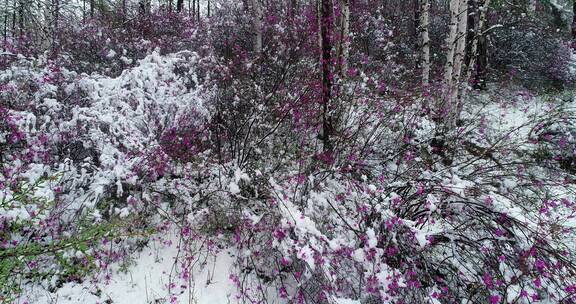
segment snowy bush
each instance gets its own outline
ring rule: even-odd
[[[211,17],[203,10],[201,18],[163,7],[149,11],[142,2],[137,15],[129,4],[123,12],[102,11],[75,24],[64,24],[47,47],[25,49],[23,42],[34,37],[12,33],[5,41],[0,73],[0,301],[42,302],[43,297],[75,302],[115,302],[105,288],[118,283],[140,288],[129,301],[184,303],[196,301],[196,286],[212,291],[223,284],[232,288],[216,291],[235,303],[534,303],[574,303],[576,299],[576,205],[575,110],[567,101],[543,95],[539,88],[569,88],[574,80],[572,50],[560,35],[525,27],[490,27],[490,69],[483,72],[504,81],[510,75],[532,91],[487,79],[487,91],[474,91],[467,86],[473,73],[461,54],[441,55],[458,18],[463,26],[489,8],[477,9],[465,20],[445,10],[446,2],[432,2],[430,83],[421,83],[420,29],[427,26],[400,12],[420,13],[411,1],[319,1],[327,7],[301,1],[215,1]],[[144,260],[158,284],[150,287],[132,269]],[[489,15],[491,22],[518,18],[516,12]],[[344,8],[350,3],[350,31],[345,38]],[[224,255],[227,278],[217,274]],[[446,46],[469,50],[456,40]],[[350,42],[349,56],[344,56],[344,42]],[[319,21],[318,12],[334,14]],[[459,65],[458,74],[447,73]]]
[[[576,76],[571,68],[572,54],[573,50],[570,46],[557,37],[551,36],[547,33],[539,30],[516,28],[507,28],[497,29],[492,37],[495,46],[493,55],[495,68],[499,69],[515,80],[530,88],[563,87],[571,87],[576,79]]]

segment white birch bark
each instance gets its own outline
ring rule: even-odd
[[[468,0],[459,0],[458,21],[457,35],[456,42],[456,50],[454,56],[454,64],[452,80],[451,96],[450,100],[454,103],[458,103],[459,92],[459,88],[461,83],[461,79],[462,67],[465,53],[466,45],[467,22],[468,12]]]
[[[454,56],[456,45],[456,39],[458,24],[458,12],[459,8],[460,0],[450,0],[450,12],[449,31],[448,36],[446,40],[446,45],[447,49],[445,70],[444,79],[444,83],[448,91],[452,86],[452,81],[454,62]]]
[[[430,4],[429,0],[421,0],[421,14],[420,27],[422,43],[422,86],[429,86],[430,70],[430,49],[429,26],[429,16]]]
[[[259,0],[250,0],[250,4],[252,11],[252,18],[254,41],[254,52],[258,54],[262,53],[262,9],[261,4]]]
[[[340,76],[345,76],[348,70],[348,61],[350,45],[350,0],[339,0],[340,6],[342,11],[341,28],[341,38],[339,48],[340,72]]]

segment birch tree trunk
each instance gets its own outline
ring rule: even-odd
[[[460,0],[450,0],[450,14],[449,31],[448,36],[446,40],[447,51],[446,58],[446,64],[445,66],[444,83],[449,96],[452,85],[454,63],[454,55],[456,47],[456,43],[458,24],[458,18],[459,4]]]
[[[451,0],[450,5],[450,13],[449,34],[447,40],[447,55],[444,79],[445,92],[444,97],[438,108],[440,116],[444,118],[444,125],[446,130],[451,129],[458,118],[460,105],[460,88],[462,69],[466,47],[466,31],[468,20],[468,0]]]
[[[466,40],[468,9],[468,0],[459,0],[458,21],[458,26],[456,42],[456,51],[454,55],[454,64],[452,80],[451,96],[450,101],[455,105],[459,104],[460,90],[462,68],[465,54],[466,44]],[[458,107],[452,107],[453,110]]]
[[[429,86],[430,70],[430,49],[429,26],[429,18],[430,4],[429,0],[421,0],[421,16],[420,26],[422,49],[422,85],[425,87]]]
[[[254,40],[254,52],[258,54],[262,53],[262,9],[261,4],[259,0],[250,0],[250,4],[252,12],[252,21]]]
[[[338,65],[339,63],[338,71],[341,77],[345,77],[348,70],[348,63],[350,44],[350,6],[350,0],[341,0],[339,1],[342,12],[342,15],[340,27],[340,38],[338,50]]]

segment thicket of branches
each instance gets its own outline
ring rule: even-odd
[[[555,97],[570,93],[576,76],[571,33],[572,3],[486,0],[417,1],[333,0],[305,1],[182,1],[161,3],[92,1],[79,3],[54,0],[49,3],[21,0],[2,4],[3,28],[0,80],[0,300],[10,302],[24,295],[29,284],[40,284],[53,291],[66,282],[103,279],[112,263],[125,263],[152,238],[174,230],[181,234],[175,280],[189,281],[198,244],[205,244],[211,254],[222,248],[237,248],[237,275],[232,276],[241,303],[336,303],[343,298],[368,303],[576,303],[576,268],[574,218],[576,214],[576,115],[572,103]],[[502,121],[501,115],[512,112],[518,121]],[[170,287],[175,298],[180,290]]]

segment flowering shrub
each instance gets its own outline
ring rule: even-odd
[[[264,46],[260,53],[253,45],[254,34],[248,9],[238,3],[219,3],[220,9],[202,23],[181,14],[152,12],[145,19],[113,14],[88,19],[78,26],[63,26],[57,52],[49,56],[32,53],[1,62],[0,84],[0,299],[11,301],[26,293],[26,287],[41,285],[54,292],[66,282],[109,281],[115,268],[128,269],[132,256],[152,239],[168,245],[173,241],[164,237],[171,232],[178,234],[178,251],[168,278],[169,302],[178,303],[180,294],[190,287],[195,267],[225,248],[233,252],[235,270],[229,278],[235,289],[235,301],[246,303],[528,303],[536,301],[571,303],[576,302],[575,226],[574,109],[551,101],[534,100],[524,91],[512,97],[501,92],[467,93],[460,118],[449,128],[442,124],[445,109],[429,109],[444,98],[440,88],[409,90],[419,81],[410,76],[419,64],[413,61],[414,37],[406,40],[389,21],[412,22],[359,3],[352,6],[351,49],[347,71],[335,72],[341,58],[319,61],[317,7],[309,2],[296,10],[280,2],[267,1],[261,17]],[[537,33],[533,35],[544,42],[533,48],[530,35],[509,28],[495,34],[495,44],[507,45],[495,53],[497,68],[520,71],[514,76],[536,87],[552,80],[568,83],[572,76],[567,69],[568,51],[560,39]],[[332,97],[325,103],[324,83],[316,72],[325,64]],[[340,33],[328,33],[326,40],[335,44],[344,40]],[[342,17],[340,3],[334,7],[334,23]],[[433,23],[446,23],[441,13]],[[324,144],[330,135],[330,149]]]
[[[141,59],[150,54],[158,47],[164,54],[177,52],[191,47],[191,38],[194,34],[196,27],[191,21],[184,16],[175,14],[168,15],[156,13],[152,13],[142,17],[123,19],[122,15],[112,14],[107,17],[89,19],[76,27],[64,27],[60,35],[67,38],[62,39],[59,46],[61,54],[60,65],[68,68],[72,68],[79,73],[89,73],[96,72],[106,75],[118,76],[124,69],[133,66]]]

